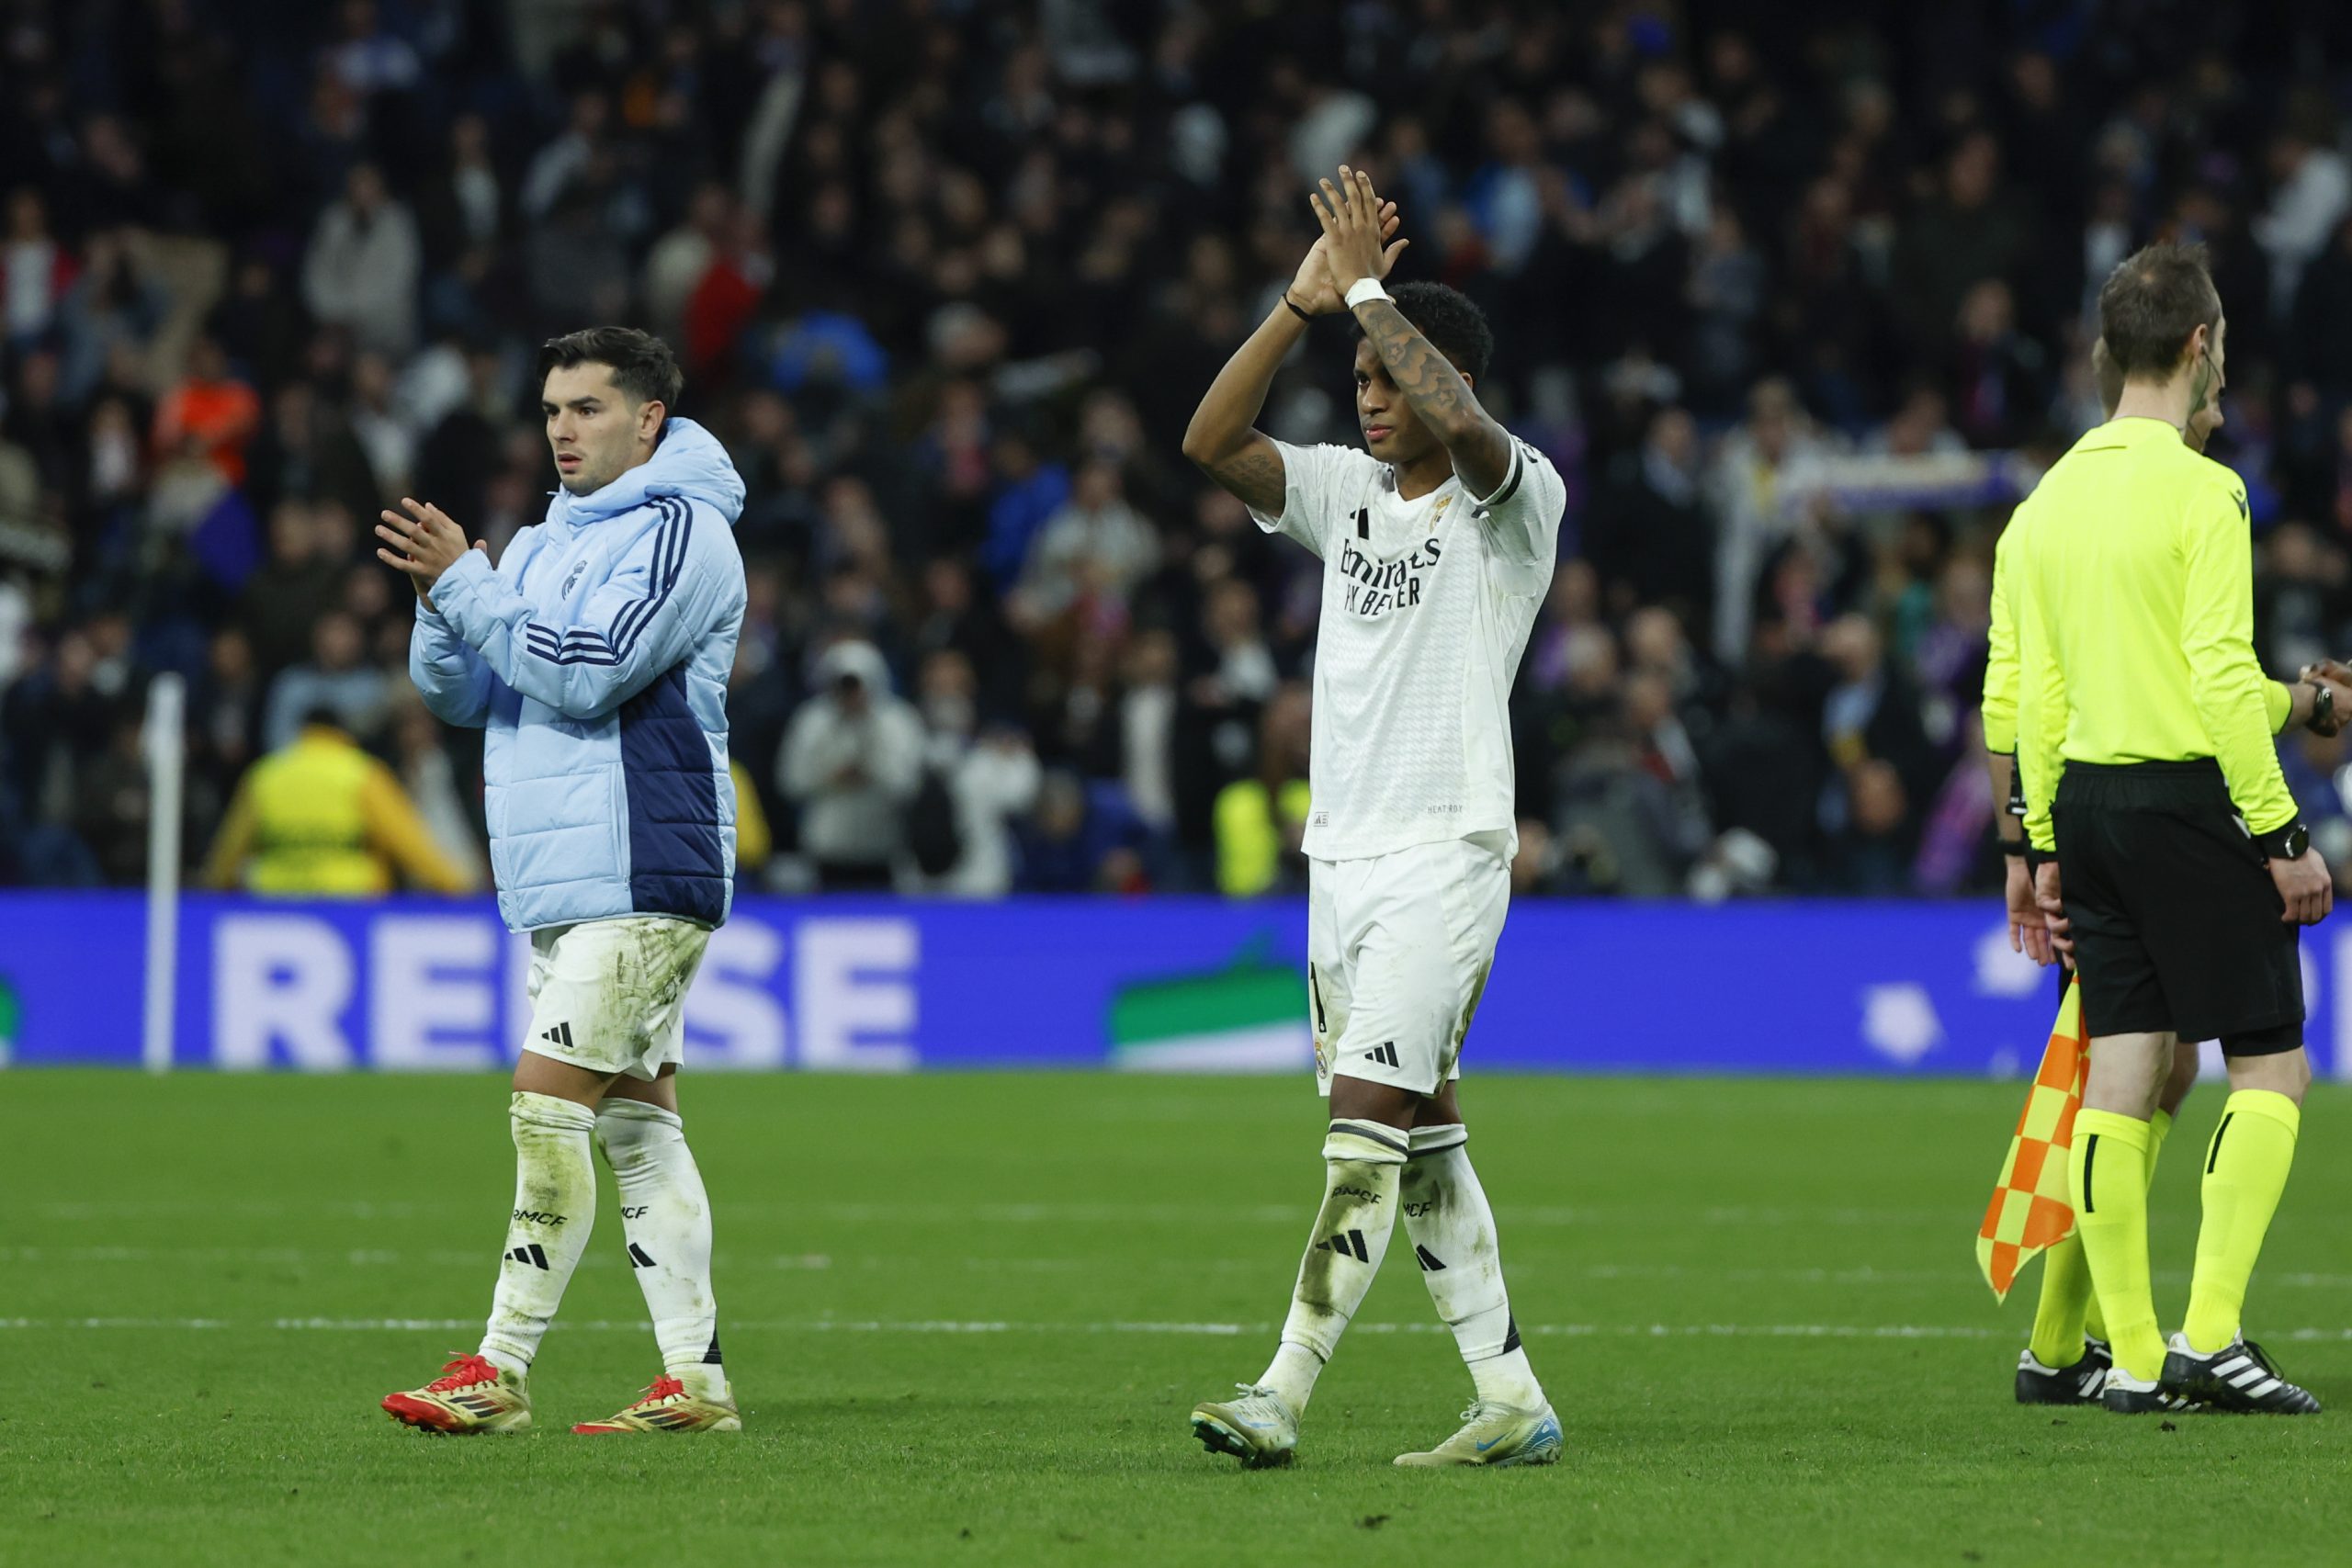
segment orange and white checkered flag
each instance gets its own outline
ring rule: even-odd
[[[2029,1091],[2008,1154],[1980,1227],[1976,1248],[1980,1266],[1997,1299],[2005,1300],[2020,1269],[2031,1258],[2072,1234],[2075,1224],[2068,1169],[2073,1127],[2082,1102],[2086,1069],[2086,1040],[2082,1021],[2078,982],[2070,977],[2040,1066]]]

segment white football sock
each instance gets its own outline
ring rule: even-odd
[[[1278,1352],[1260,1382],[1273,1389],[1295,1414],[1304,1414],[1318,1376],[1378,1270],[1394,1227],[1400,1171],[1407,1158],[1408,1142],[1403,1131],[1360,1121],[1333,1121],[1326,1143],[1327,1189],[1309,1247],[1304,1256]]]
[[[605,1099],[594,1117],[596,1139],[615,1174],[628,1257],[652,1320],[665,1371],[697,1394],[724,1398],[728,1392],[716,1328],[716,1304],[711,1284],[712,1228],[706,1190],[676,1113],[633,1100]]]
[[[1545,1399],[1526,1356],[1510,1310],[1499,1258],[1498,1235],[1490,1206],[1466,1153],[1466,1130],[1458,1123],[1412,1129],[1412,1154],[1400,1177],[1404,1222],[1433,1303],[1453,1334],[1480,1398],[1524,1409],[1541,1408]]]
[[[595,1116],[586,1106],[556,1097],[516,1091],[511,1099],[510,1120],[517,1157],[515,1198],[492,1312],[479,1352],[495,1364],[519,1375],[526,1374],[593,1230],[596,1196],[591,1139]]]

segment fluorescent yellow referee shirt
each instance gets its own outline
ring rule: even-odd
[[[2188,448],[2177,428],[2155,419],[2116,419],[2085,434],[2019,506],[1996,553],[1995,615],[2015,620],[2017,754],[2027,803],[2026,832],[2040,850],[2055,849],[2049,809],[2065,761],[2107,764],[2217,758],[2237,809],[2256,834],[2282,827],[2296,815],[2272,742],[2290,706],[2288,689],[2265,678],[2252,646],[2252,553],[2245,486],[2232,470]]]

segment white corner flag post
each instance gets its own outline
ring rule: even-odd
[[[181,854],[181,807],[185,753],[185,681],[177,673],[162,673],[150,683],[144,745],[150,784],[146,944],[142,1027],[142,1062],[148,1072],[167,1072],[173,1065],[177,971],[177,922]]]

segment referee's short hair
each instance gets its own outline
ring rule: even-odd
[[[615,386],[639,405],[655,400],[674,411],[683,387],[683,376],[671,349],[663,340],[643,331],[617,326],[603,326],[580,330],[547,340],[538,357],[541,381],[550,370],[596,363],[609,367]]]
[[[2211,275],[2205,245],[2162,243],[2146,246],[2117,265],[2098,294],[2102,334],[2111,364],[2123,378],[2168,377],[2181,363],[2188,339],[2198,326],[2216,327],[2223,310]]]

